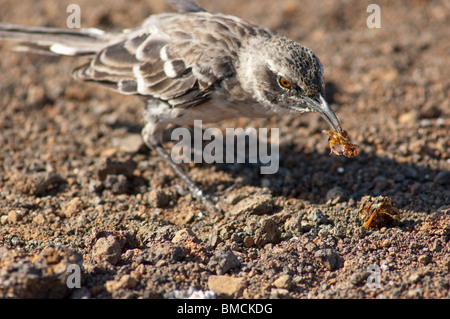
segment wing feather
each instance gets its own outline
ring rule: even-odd
[[[98,82],[114,89],[124,94],[136,94],[165,101],[173,107],[184,108],[190,107],[200,104],[209,99],[216,86],[220,85],[223,80],[235,72],[233,61],[237,54],[240,43],[239,36],[246,32],[252,32],[241,30],[252,26],[223,16],[204,12],[181,14],[166,14],[154,16],[147,20],[141,28],[129,32],[120,42],[111,44],[102,50],[88,63],[75,70],[74,76],[80,79]]]

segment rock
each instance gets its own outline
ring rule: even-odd
[[[120,138],[113,138],[112,141],[113,146],[124,152],[133,153],[134,153],[138,152],[143,143],[142,136],[143,135],[139,134],[135,133],[136,134],[128,134],[124,137]]]
[[[294,234],[295,235],[296,235],[302,231],[302,215],[300,214],[297,215],[292,217],[285,222],[284,226],[285,230]]]
[[[254,214],[258,215],[267,214],[271,213],[274,207],[274,202],[272,196],[268,194],[262,195],[257,195],[246,198],[238,202],[230,213],[235,215],[248,213],[249,214]]]
[[[139,264],[151,264],[155,265],[159,262],[162,263],[162,261],[172,264],[176,263],[182,260],[186,257],[186,250],[182,247],[180,245],[169,242],[153,242],[148,244],[148,248],[143,250],[141,254],[134,259]]]
[[[129,193],[132,188],[132,185],[128,178],[124,175],[108,175],[104,181],[103,183],[103,187],[107,189],[109,189],[115,194],[125,194]]]
[[[435,177],[433,181],[437,184],[439,185],[443,185],[450,184],[450,171],[440,171]]]
[[[290,276],[288,275],[281,275],[280,277],[276,279],[273,283],[273,287],[274,286],[278,288],[290,290],[292,286],[292,280]]]
[[[130,192],[133,186],[129,179],[123,175],[118,175],[115,180],[115,184],[113,182],[110,188],[114,194],[126,194]]]
[[[223,275],[211,275],[208,279],[208,286],[210,290],[214,291],[217,296],[223,298],[230,298],[234,299],[240,297],[244,288],[246,284],[245,280],[242,278],[237,278],[229,276]]]
[[[315,256],[320,259],[324,266],[329,270],[333,270],[337,268],[341,257],[340,256],[339,254],[335,249],[331,248],[324,248],[326,249],[321,249],[317,251],[316,250]]]
[[[277,288],[273,288],[275,289],[271,289],[270,294],[270,299],[283,299],[289,297],[289,290],[285,289]]]
[[[432,251],[436,252],[440,252],[441,251],[443,247],[442,242],[438,239],[437,239],[433,242]]]
[[[208,242],[207,242],[209,247],[214,248],[221,242],[222,242],[222,240],[220,236],[217,228],[214,228],[210,233],[208,238]]]
[[[418,257],[418,262],[424,265],[427,265],[431,260],[430,256],[429,256],[425,254]]]
[[[354,231],[354,236],[359,239],[360,239],[364,238],[367,234],[368,231],[367,230],[365,227],[362,226],[357,228]]]
[[[43,107],[46,103],[50,101],[48,97],[46,95],[45,88],[42,86],[33,85],[28,88],[27,92],[26,103],[29,107],[39,108]]]
[[[245,247],[252,247],[255,243],[254,238],[250,236],[246,236],[243,241]]]
[[[100,263],[106,261],[113,265],[115,265],[119,262],[122,250],[122,246],[118,238],[112,235],[108,236],[99,238],[93,248],[92,252],[92,256],[95,261]]]
[[[402,124],[408,124],[415,123],[418,118],[418,112],[414,110],[409,112],[403,113],[401,114],[398,119],[398,122]]]
[[[450,258],[448,258],[444,261],[444,266],[446,271],[447,270],[449,273],[450,271]]]
[[[33,222],[38,224],[41,225],[45,224],[46,222],[46,220],[43,214],[38,214],[33,218]]]
[[[353,274],[349,277],[349,281],[352,285],[357,286],[362,286],[366,281],[370,274],[371,273],[369,273],[365,271],[360,271],[362,272],[357,272]]]
[[[172,245],[163,243],[163,244],[158,247],[157,248],[155,252],[155,260],[158,260],[162,258],[166,260],[171,263],[174,263],[180,261],[184,259],[186,255],[186,251],[181,247],[177,245]]]
[[[0,277],[0,299],[37,299],[66,298],[71,292],[68,286],[68,277],[72,274],[68,270],[69,265],[75,265],[81,268],[82,256],[66,248],[45,247],[40,253],[34,254],[29,254],[19,250],[11,249],[0,247],[0,258],[1,262]],[[82,280],[82,275],[80,271],[81,278]]]
[[[172,240],[173,243],[183,247],[185,251],[187,256],[192,260],[201,261],[206,263],[208,261],[209,257],[207,253],[207,249],[205,245],[203,245],[193,232],[187,228],[181,230],[176,233]]]
[[[66,217],[69,218],[74,216],[83,209],[84,209],[84,204],[79,197],[75,197],[62,208],[61,215]]]
[[[93,179],[89,181],[88,187],[88,191],[91,193],[100,193],[105,189],[105,185],[99,180],[95,179]]]
[[[148,239],[150,240],[151,239],[157,241],[161,241],[172,240],[175,235],[175,233],[179,230],[176,226],[172,225],[167,225],[160,227],[154,232],[150,234],[149,233]]]
[[[325,224],[327,223],[327,219],[320,209],[316,208],[314,208],[308,216],[307,219],[312,222],[316,224]]]
[[[227,203],[232,204],[230,205],[235,205],[244,198],[245,198],[245,195],[241,193],[231,193],[227,198]]]
[[[153,207],[160,208],[166,207],[169,203],[170,201],[170,197],[165,191],[158,189],[154,189],[152,190],[151,190],[148,196],[148,200],[149,202]]]
[[[432,105],[427,107],[421,108],[419,115],[420,118],[425,119],[436,119],[440,117],[443,113],[443,111],[439,106],[435,105]]]
[[[420,287],[415,287],[417,288],[412,288],[407,291],[406,297],[412,299],[418,299],[422,297],[423,295],[423,289]]]
[[[199,242],[198,238],[197,237],[191,229],[187,228],[177,231],[172,239],[172,242],[176,244],[181,244],[187,241]]]
[[[327,192],[326,196],[326,200],[328,201],[332,201],[332,203],[337,203],[347,201],[347,195],[345,191],[340,187],[337,186],[332,188]]]
[[[105,285],[108,292],[112,293],[120,289],[131,289],[135,288],[138,282],[132,277],[128,274],[122,276],[119,280],[115,281],[116,280],[108,281],[107,281]]]
[[[67,183],[59,174],[52,172],[51,173],[45,172],[39,172],[29,176],[30,175],[16,176],[12,179],[18,181],[14,183],[16,191],[21,193],[26,194],[38,196],[42,196],[46,195],[49,191],[60,188],[63,185]]]
[[[224,246],[219,248],[217,253],[211,258],[208,264],[209,267],[215,270],[218,275],[222,275],[226,273],[233,268],[237,268],[241,267],[241,264],[237,257],[231,250],[228,246]]]
[[[413,273],[408,277],[408,281],[412,283],[416,283],[420,282],[420,281],[422,278],[423,277],[421,273],[417,272],[414,273]]]
[[[269,243],[271,243],[276,244],[280,242],[281,236],[281,232],[278,227],[274,220],[270,218],[263,220],[262,223],[261,227],[255,232],[255,243],[258,247],[262,247]]]
[[[19,214],[17,211],[13,210],[9,212],[7,216],[7,219],[9,223],[14,224],[16,223],[22,219],[22,214]]]
[[[308,252],[312,252],[316,250],[317,250],[317,246],[316,244],[312,242],[308,242],[305,246],[305,248],[306,248]]]
[[[86,246],[92,247],[92,256],[93,260],[99,263],[104,261],[108,262],[113,265],[117,264],[120,259],[121,254],[124,250],[136,248],[137,242],[136,236],[133,232],[129,231],[118,231],[110,232],[104,231],[94,232],[86,242]]]
[[[106,162],[97,172],[98,177],[101,181],[105,181],[108,175],[122,175],[130,179],[133,177],[134,170],[136,169],[137,165],[134,161],[129,160],[124,162],[113,161],[108,158]]]

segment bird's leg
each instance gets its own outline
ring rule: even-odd
[[[173,171],[178,177],[182,179],[187,186],[193,196],[201,201],[206,207],[210,212],[217,212],[221,210],[214,204],[217,202],[217,198],[211,196],[204,193],[204,192],[186,173],[179,164],[175,163],[165,148],[161,144],[160,139],[154,137],[153,134],[148,134],[153,128],[153,124],[148,123],[144,129],[142,133],[144,141],[146,145],[155,150],[157,153]]]

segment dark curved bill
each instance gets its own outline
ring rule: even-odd
[[[308,106],[314,111],[321,115],[334,130],[339,133],[343,133],[340,123],[338,119],[333,111],[323,97],[319,94],[319,99],[320,103],[314,100],[307,97],[303,97]]]

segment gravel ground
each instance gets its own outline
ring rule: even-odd
[[[142,104],[138,98],[122,96],[92,84],[77,83],[70,78],[71,69],[84,61],[11,52],[12,43],[0,41],[0,146],[0,298],[184,298],[192,296],[208,298],[449,298],[450,278],[450,116],[450,28],[450,3],[446,1],[377,1],[381,8],[381,29],[369,29],[366,24],[368,3],[361,1],[261,1],[199,1],[209,11],[233,14],[272,28],[314,50],[324,64],[328,99],[353,141],[359,145],[360,155],[351,159],[329,155],[327,136],[321,133],[328,125],[316,114],[278,117],[267,120],[236,120],[222,123],[219,127],[280,127],[280,169],[276,175],[260,175],[258,166],[250,164],[191,165],[185,166],[191,177],[211,193],[220,194],[224,214],[209,215],[200,203],[187,194],[185,186],[140,139]],[[113,2],[80,0],[82,27],[120,29],[135,26],[151,14],[170,10],[162,1],[117,0]],[[31,25],[65,27],[67,0],[19,1],[3,0],[0,21]],[[399,220],[365,229],[361,207],[385,195],[399,212]],[[81,272],[81,288],[72,288],[65,283],[72,280],[72,265],[78,265]]]

